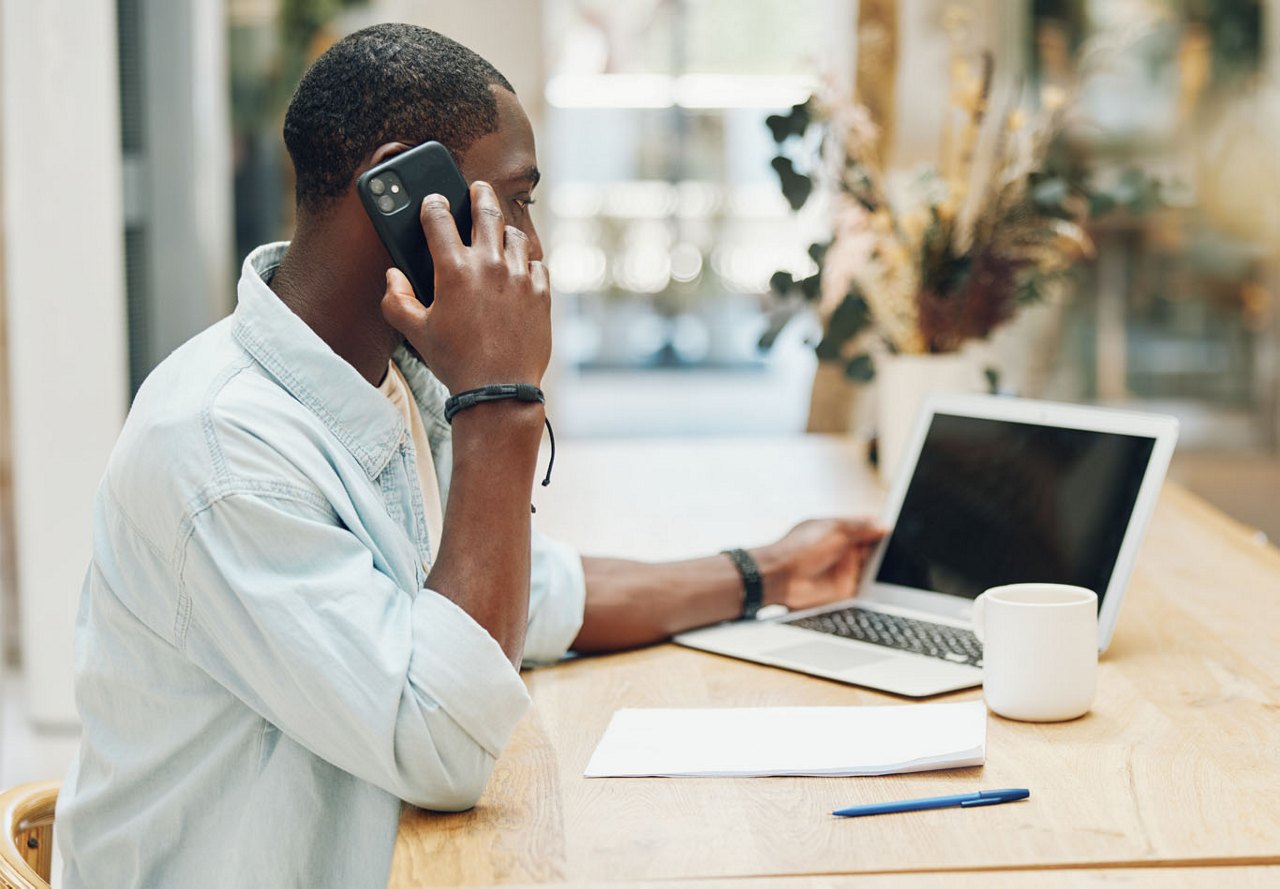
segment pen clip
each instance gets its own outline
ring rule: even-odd
[[[1004,789],[984,791],[980,791],[977,796],[984,799],[992,799],[1002,802],[1009,802],[1016,801],[1028,798],[1030,794],[1029,790],[1022,788],[1009,788]]]
[[[988,797],[978,799],[961,801],[960,807],[965,808],[999,804],[1010,800],[999,797]]]

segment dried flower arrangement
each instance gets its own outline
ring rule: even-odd
[[[988,53],[977,62],[961,57],[953,59],[949,108],[943,132],[939,162],[905,175],[890,175],[879,164],[878,128],[865,107],[830,85],[788,113],[766,120],[780,151],[773,164],[792,209],[799,210],[819,183],[834,192],[832,240],[809,248],[819,271],[799,280],[786,271],[774,274],[770,287],[785,307],[816,304],[824,323],[824,336],[817,348],[819,360],[841,362],[849,379],[866,381],[874,375],[872,355],[877,349],[909,354],[951,353],[1009,321],[1023,304],[1039,299],[1046,285],[1094,252],[1083,224],[1099,203],[1078,178],[1051,172],[1045,165],[1070,105],[1067,91],[1050,87],[1041,91],[1035,112],[1018,108],[1016,94],[998,119],[989,121],[994,63]],[[792,156],[814,141],[807,136],[816,128],[821,132],[820,148],[808,171],[798,170]],[[784,310],[762,340],[766,348],[790,314]]]

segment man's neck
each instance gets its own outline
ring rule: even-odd
[[[380,301],[385,285],[384,272],[373,264],[348,261],[351,252],[350,239],[342,236],[335,228],[301,224],[270,286],[277,296],[327,344],[373,385],[378,385],[384,376],[391,356],[402,338],[381,316]]]

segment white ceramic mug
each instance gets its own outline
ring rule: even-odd
[[[1042,583],[1021,583],[990,588],[975,600],[973,615],[975,633],[983,644],[983,684],[985,701],[992,712],[1010,719],[1038,722],[1062,721],[1080,717],[1090,710],[1095,693],[1098,649],[1097,596],[1093,591],[1077,586]]]

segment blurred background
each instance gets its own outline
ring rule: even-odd
[[[1063,163],[1104,183],[1112,211],[1087,223],[1095,253],[993,338],[1004,390],[1028,396],[1157,410],[1178,415],[1183,429],[1171,476],[1257,531],[1260,544],[1280,539],[1280,107],[1280,0],[472,0],[466,3],[369,0],[0,0],[0,198],[4,208],[0,240],[0,641],[6,673],[0,717],[0,784],[61,775],[75,744],[70,638],[79,586],[88,560],[90,500],[133,393],[151,368],[182,341],[232,311],[240,262],[255,245],[290,237],[293,181],[280,133],[285,105],[305,65],[340,36],[377,21],[408,20],[443,32],[483,54],[510,78],[536,126],[543,179],[535,210],[555,288],[556,354],[548,386],[557,435],[572,437],[793,435],[815,427],[810,411],[824,316],[784,302],[770,285],[779,270],[800,279],[818,270],[809,246],[831,236],[832,203],[822,188],[794,212],[771,162],[780,149],[765,122],[832,84],[855,90],[893,126],[885,169],[909,170],[939,156],[957,58],[990,56],[995,87],[1013,91],[1072,83],[1073,112],[1060,140]],[[1080,74],[1080,53],[1110,43],[1108,61]],[[845,424],[856,434],[873,434],[862,413]]]

